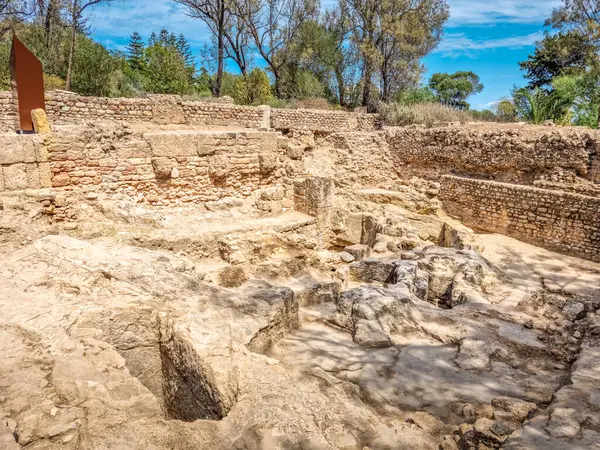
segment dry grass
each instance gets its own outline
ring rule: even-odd
[[[415,124],[421,124],[429,126],[439,123],[459,122],[464,123],[473,119],[468,112],[456,110],[438,103],[427,103],[412,105],[405,105],[396,103],[390,104],[381,103],[379,107],[379,112],[384,124],[390,126],[403,126]]]

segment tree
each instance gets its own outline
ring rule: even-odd
[[[480,82],[479,76],[472,72],[468,71],[461,71],[453,74],[443,73],[437,73],[432,76],[429,82],[429,86],[436,94],[439,101],[444,104],[460,110],[468,110],[470,105],[465,101],[470,95],[481,92],[484,86]]]
[[[0,38],[10,30],[18,23],[23,21],[32,15],[33,12],[30,4],[24,0],[0,0]]]
[[[71,86],[71,82],[74,60],[76,52],[77,33],[83,31],[84,21],[85,23],[84,14],[87,10],[100,5],[112,2],[114,0],[69,0],[69,10],[71,33],[71,41],[69,55],[69,60],[66,79],[66,89],[70,90]]]
[[[138,32],[134,32],[131,37],[129,42],[126,48],[127,59],[130,66],[133,70],[142,71],[144,64],[144,56],[145,46],[143,41]]]
[[[232,0],[233,13],[243,20],[249,34],[252,38],[257,51],[265,61],[274,78],[275,91],[278,97],[283,97],[282,78],[284,67],[289,62],[293,48],[291,44],[296,41],[303,23],[316,17],[319,10],[318,0]]]
[[[174,0],[178,3],[186,7],[188,16],[201,19],[208,27],[217,40],[217,69],[216,80],[213,86],[213,94],[217,97],[221,96],[221,91],[224,68],[225,42],[225,33],[226,21],[228,17],[228,8],[226,4],[226,0]]]
[[[586,37],[575,31],[566,31],[550,36],[546,36],[541,42],[537,43],[534,54],[529,56],[527,60],[518,64],[525,73],[525,77],[530,80],[528,87],[532,89],[537,87],[544,88],[549,88],[554,77],[562,75],[576,75],[585,72],[588,63],[594,52],[594,46],[590,44]]]
[[[512,102],[514,106],[517,117],[534,124],[540,124],[547,120],[551,120],[558,123],[565,124],[569,123],[569,112],[573,99],[562,97],[557,92],[548,92],[538,88],[531,89],[525,88],[514,88],[512,95]]]
[[[148,92],[169,94],[177,94],[182,95],[191,92],[189,73],[185,66],[184,59],[175,47],[174,47],[158,42],[146,49],[146,66],[145,73],[147,82],[146,89]]]
[[[379,72],[381,97],[387,99],[391,96],[393,89],[406,80],[413,81],[418,78],[416,71],[420,70],[419,59],[431,51],[441,39],[443,25],[450,15],[446,0],[347,0],[353,33],[352,38],[362,57],[362,66],[363,106],[373,107],[372,95],[375,75]]]

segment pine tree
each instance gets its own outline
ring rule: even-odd
[[[158,42],[158,38],[155,32],[152,32],[150,37],[149,39],[148,46],[151,47],[157,44]]]
[[[182,57],[184,61],[185,67],[195,72],[195,67],[193,57],[190,46],[185,37],[181,32],[177,40],[176,47],[178,51]]]
[[[144,43],[138,32],[134,32],[131,37],[129,43],[126,48],[127,50],[127,60],[131,68],[139,71],[143,69],[144,63],[144,51],[145,53]]]

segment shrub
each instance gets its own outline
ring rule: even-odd
[[[390,126],[404,126],[414,124],[421,124],[431,126],[437,123],[442,123],[457,122],[464,123],[472,119],[469,114],[463,111],[458,111],[450,107],[437,103],[427,103],[412,105],[411,106],[394,103],[390,104],[380,103],[378,110],[384,124]]]
[[[65,80],[55,75],[45,74],[43,76],[44,83],[44,87],[45,91],[60,90],[65,88],[66,84]]]

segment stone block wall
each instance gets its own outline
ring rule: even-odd
[[[478,230],[503,234],[548,249],[595,261],[600,261],[600,198],[532,187],[450,176],[443,176],[441,182],[440,196],[447,211],[458,218],[466,225]]]
[[[109,120],[128,122],[149,122],[161,124],[188,124],[208,126],[222,126],[244,128],[273,128],[277,130],[308,130],[318,132],[349,131],[371,131],[379,127],[377,115],[348,113],[341,111],[272,109],[266,106],[255,107],[234,105],[229,98],[224,101],[185,101],[180,96],[152,95],[147,98],[111,98],[89,97],[61,91],[46,92],[46,111],[51,123]],[[0,123],[7,129],[16,129],[16,112],[11,92],[0,92]]]
[[[296,110],[288,109],[273,109],[271,112],[271,126],[278,130],[308,130],[316,132],[360,131],[374,131],[378,125],[378,115],[366,114],[349,113],[342,111],[310,110],[300,109]]]
[[[263,125],[263,118],[264,110],[260,108],[227,104],[196,102],[187,101],[183,103],[184,114],[188,123],[192,124],[203,125],[239,127],[250,128],[261,128]]]
[[[46,94],[46,111],[51,122],[70,122],[78,120],[107,119],[130,121],[151,121],[153,118],[153,102],[149,99],[108,98],[94,97],[88,97],[76,95],[51,92]]]
[[[158,205],[175,205],[189,203],[203,203],[229,197],[246,198],[262,188],[283,184],[286,173],[285,166],[287,160],[279,133],[253,132],[235,132],[169,131],[149,133],[133,133],[125,127],[118,126],[84,131],[45,135],[3,136],[5,147],[0,160],[0,191],[11,191],[32,188],[50,187],[73,193],[104,192],[125,195],[135,200]]]
[[[27,189],[27,188],[36,189],[51,187],[51,173],[47,150],[44,145],[44,137],[31,135],[27,136],[11,135],[2,136],[2,145],[0,149],[0,192]]]

